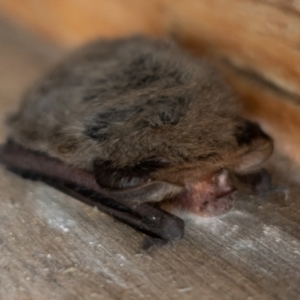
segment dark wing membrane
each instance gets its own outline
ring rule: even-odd
[[[112,162],[108,161],[96,161],[94,164],[94,171],[97,182],[103,187],[114,189],[119,189],[130,188],[138,186],[146,183],[151,180],[151,174],[160,169],[165,168],[171,165],[171,162],[164,158],[156,158],[150,158],[139,163],[134,166],[128,166],[120,168],[113,167]]]

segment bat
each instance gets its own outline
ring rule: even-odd
[[[273,142],[257,125],[240,117],[237,99],[233,96],[229,87],[206,59],[191,56],[170,39],[160,39],[141,36],[134,36],[118,39],[97,40],[75,51],[51,70],[26,92],[19,109],[7,119],[8,140],[1,150],[1,161],[9,169],[27,178],[41,180],[86,203],[98,208],[149,236],[145,243],[146,248],[158,244],[173,244],[184,236],[184,220],[197,220],[203,217],[218,216],[230,211],[236,200],[237,182],[245,182],[256,187],[263,182],[269,185],[268,175],[261,170],[262,164],[271,156],[273,149]]]

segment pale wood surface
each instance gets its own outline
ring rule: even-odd
[[[289,194],[285,200],[279,193],[259,198],[240,194],[238,203],[232,212],[221,218],[203,220],[199,225],[187,225],[185,239],[173,248],[162,248],[147,254],[139,253],[143,235],[103,214],[43,184],[22,179],[0,167],[0,300],[87,299],[204,299],[216,300],[249,299],[300,299],[300,186],[288,178],[290,172],[283,171],[287,166],[283,161],[280,172],[274,171],[276,180],[289,187]],[[61,54],[57,51],[52,50],[34,39],[14,30],[0,22],[0,96],[1,122],[5,114],[15,106],[22,90]],[[3,125],[1,125],[1,140],[4,140]]]

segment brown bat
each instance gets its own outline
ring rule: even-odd
[[[151,236],[151,242],[172,243],[183,237],[184,227],[183,221],[176,216],[191,219],[224,214],[231,209],[235,201],[235,182],[244,177],[256,184],[257,176],[246,176],[259,170],[263,162],[271,155],[273,146],[269,137],[265,135],[257,125],[241,118],[236,100],[216,70],[204,59],[190,56],[170,40],[137,36],[128,38],[109,40],[100,40],[83,47],[58,65],[27,92],[18,111],[8,119],[9,141],[2,149],[1,160],[8,168],[24,176],[44,181],[79,199],[104,211]]]

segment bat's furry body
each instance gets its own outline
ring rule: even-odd
[[[175,204],[177,210],[189,211],[196,215],[215,215],[223,213],[232,207],[234,189],[231,185],[228,174],[253,172],[268,158],[272,151],[272,144],[269,138],[255,125],[238,117],[238,106],[228,87],[206,60],[193,57],[187,54],[171,41],[136,36],[117,40],[100,40],[81,49],[60,64],[27,92],[18,112],[11,116],[8,122],[10,137],[17,143],[28,149],[39,151],[74,166],[94,172],[101,186],[114,190],[139,187],[152,181],[166,182],[183,188],[175,198],[158,195],[158,189],[154,191],[158,201],[163,200],[163,208],[170,210]]]

